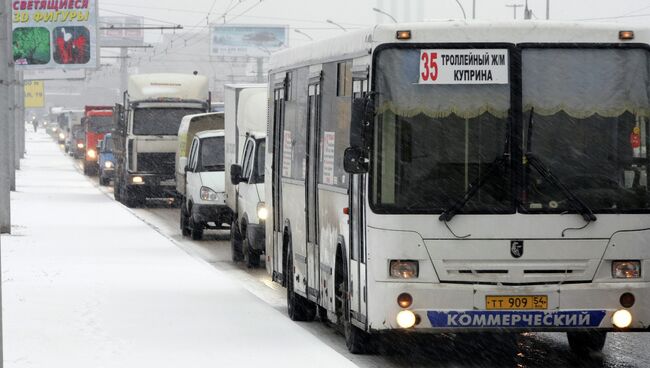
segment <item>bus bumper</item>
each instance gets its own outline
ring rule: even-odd
[[[618,282],[616,283],[587,283],[558,285],[512,286],[442,284],[410,283],[379,283],[380,288],[386,292],[376,294],[375,300],[369,299],[369,306],[376,306],[379,308],[369,308],[368,319],[370,330],[404,330],[420,332],[456,332],[509,330],[516,331],[550,331],[563,332],[575,330],[636,331],[650,331],[650,282]],[[548,296],[548,309],[520,310],[487,310],[486,301],[487,296]],[[617,310],[628,310],[633,318],[629,327],[622,329],[615,326],[612,321],[613,315]],[[416,315],[416,325],[409,328],[401,328],[396,321],[398,313],[408,309]],[[403,309],[397,304],[398,296],[403,293],[409,293],[413,298],[412,306]],[[634,304],[628,308],[621,306],[621,296],[625,293],[631,293],[635,299]]]

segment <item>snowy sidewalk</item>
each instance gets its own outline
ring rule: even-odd
[[[27,156],[17,177],[18,192],[12,194],[13,235],[2,237],[2,272],[5,367],[81,367],[85,368],[112,367],[345,367],[353,364],[281,313],[262,302],[224,274],[180,250],[176,245],[139,220],[129,211],[103,194],[73,167],[72,163],[43,132],[28,135]]]

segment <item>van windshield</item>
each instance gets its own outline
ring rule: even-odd
[[[225,154],[224,143],[224,137],[213,137],[209,138],[205,138],[201,140],[200,151],[200,171],[225,171],[225,162],[224,158]]]
[[[192,115],[206,112],[202,109],[198,108],[143,108],[134,110],[133,123],[133,134],[138,135],[154,135],[158,136],[165,135],[177,135],[182,119],[185,115]]]

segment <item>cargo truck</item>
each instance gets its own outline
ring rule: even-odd
[[[129,76],[128,90],[124,92],[123,103],[115,106],[115,126],[113,135],[115,163],[114,194],[116,199],[128,207],[143,206],[147,198],[176,198],[175,161],[179,127],[184,116],[208,112],[210,105],[207,77],[199,75],[173,74],[143,74]]]

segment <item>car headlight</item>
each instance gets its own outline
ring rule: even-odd
[[[109,161],[105,161],[104,166],[105,168],[109,169],[113,167],[113,162]]]
[[[77,148],[82,149],[84,148],[84,144],[82,143],[77,143]]]
[[[65,134],[63,133],[59,133],[59,139],[63,140],[64,138],[65,140]]]
[[[390,262],[389,271],[390,277],[394,278],[409,279],[413,278],[417,278],[419,274],[419,262],[415,260],[391,260]]]
[[[205,201],[223,201],[223,193],[218,193],[213,190],[210,188],[204,186],[200,188],[200,198]]]
[[[97,156],[97,154],[95,150],[93,149],[89,149],[87,152],[87,157],[91,159],[95,159]]]
[[[641,265],[640,261],[612,261],[612,277],[618,279],[622,279],[641,278]]]
[[[259,202],[257,206],[257,215],[259,219],[264,221],[267,219],[268,215],[268,210],[265,205],[265,202]]]

